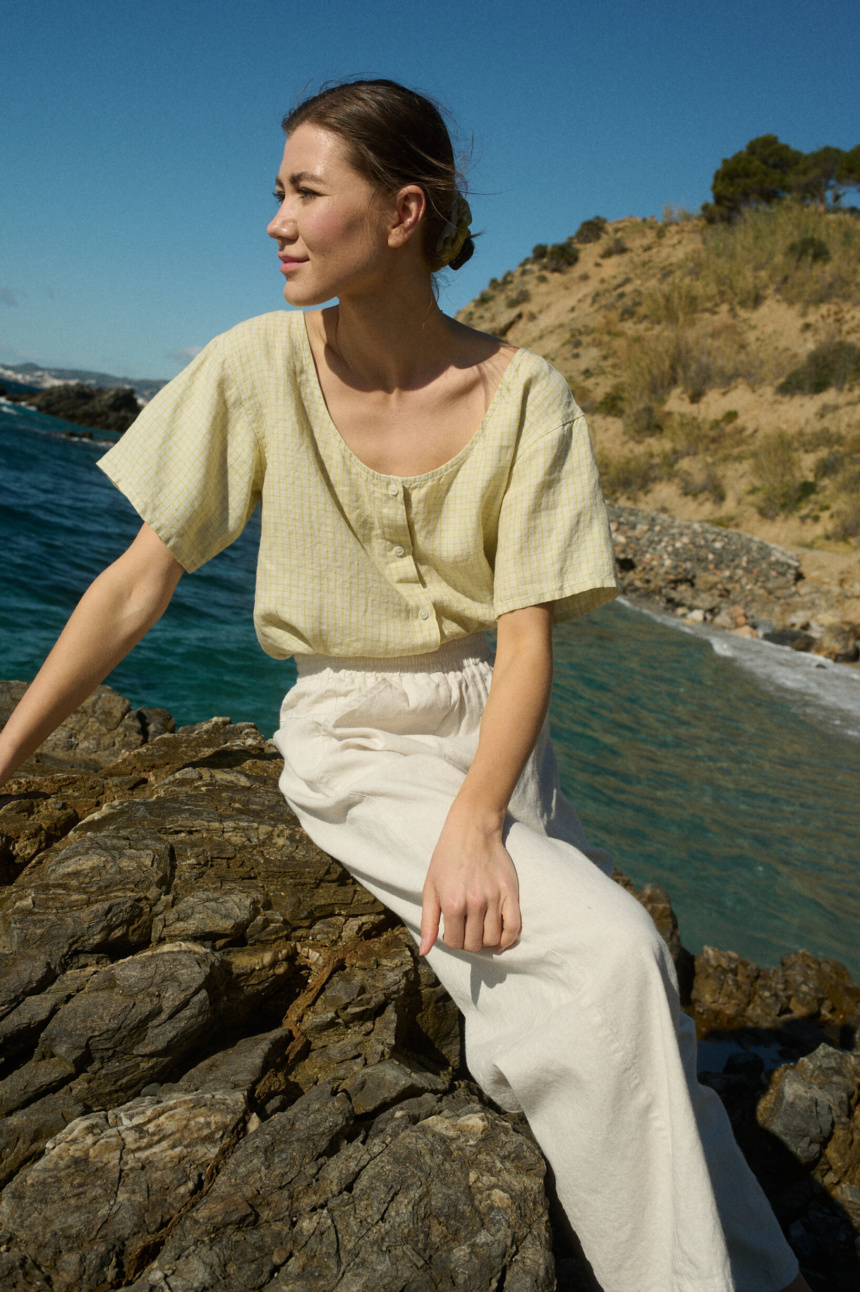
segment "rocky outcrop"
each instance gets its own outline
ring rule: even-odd
[[[97,429],[124,432],[139,414],[141,405],[131,387],[104,388],[79,382],[54,384],[43,390],[19,394],[0,390],[12,402],[24,403],[38,411],[66,421]]]
[[[623,593],[693,622],[705,623],[750,636],[760,636],[776,645],[812,651],[836,662],[852,663],[860,659],[860,609],[856,602],[841,605],[835,591],[805,582],[798,557],[789,551],[742,532],[631,507],[609,504],[608,509],[620,585]]]
[[[304,834],[278,791],[279,755],[252,726],[216,719],[174,732],[164,711],[139,709],[102,687],[0,795],[0,838],[6,886],[0,892],[0,1284],[4,1288],[183,1290],[470,1288],[538,1292],[589,1287],[587,1273],[559,1228],[551,1228],[543,1161],[522,1119],[501,1115],[472,1084],[462,1059],[458,1013],[400,925]],[[728,1104],[737,1132],[813,1274],[824,1270],[833,1288],[854,1287],[850,1251],[860,1226],[855,1121],[860,1081],[852,1045],[860,992],[840,965],[800,953],[769,970],[709,949],[695,959],[683,949],[668,894],[656,884],[638,890],[618,876],[649,910],[672,952],[702,1035],[729,1048],[729,1060],[708,1076]],[[21,684],[6,684],[0,695],[4,713],[20,694]],[[764,1042],[776,1047],[767,1063],[758,1054]]]

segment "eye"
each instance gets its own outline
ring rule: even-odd
[[[283,191],[274,190],[272,195],[279,206],[283,203],[285,196]]]
[[[302,200],[306,201],[318,195],[315,191],[305,188],[298,188],[296,191]]]

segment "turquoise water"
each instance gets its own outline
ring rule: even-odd
[[[860,676],[844,667],[810,673],[807,662],[754,642],[735,656],[718,654],[710,641],[618,603],[556,632],[557,661],[551,720],[565,789],[576,804],[591,838],[611,850],[621,868],[638,883],[653,880],[666,884],[678,912],[684,941],[694,951],[708,942],[766,964],[798,946],[841,959],[860,977],[858,852],[860,739],[848,733],[860,730]],[[0,677],[31,678],[89,580],[126,547],[140,521],[95,466],[99,446],[58,436],[56,421],[0,403],[0,543],[2,547],[0,639]],[[258,647],[251,622],[257,527],[253,521],[240,541],[195,575],[182,580],[166,617],[107,680],[136,704],[163,705],[183,724],[219,714],[253,722],[271,735],[282,695],[295,678],[293,665],[268,659]]]

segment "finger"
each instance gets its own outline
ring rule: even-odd
[[[446,946],[452,949],[460,949],[464,948],[465,927],[466,923],[464,909],[450,908],[444,911],[444,931],[442,937]]]
[[[498,948],[502,936],[503,926],[500,908],[497,904],[490,904],[484,917],[483,930],[483,947]]]
[[[467,908],[463,948],[468,952],[478,952],[484,947],[484,925],[487,909],[485,901],[476,902]]]
[[[429,953],[436,941],[438,935],[441,912],[441,908],[435,889],[430,887],[423,895],[420,942],[419,947],[419,954],[423,956]]]
[[[522,926],[521,921],[521,915],[518,898],[512,894],[504,903],[502,910],[502,930],[498,945],[500,951],[504,951],[514,945],[519,938]]]

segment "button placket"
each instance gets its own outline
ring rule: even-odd
[[[432,649],[437,645],[438,631],[432,602],[421,581],[412,553],[412,540],[407,517],[407,489],[391,480],[385,487],[385,496],[381,509],[383,520],[381,537],[383,546],[382,554],[390,581],[397,585],[406,599],[413,607],[412,612],[422,624],[422,636],[426,638],[426,649]]]

